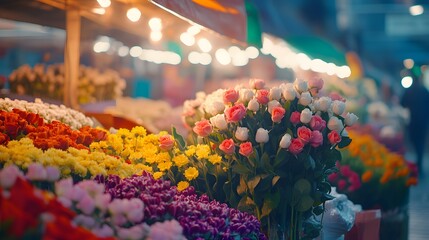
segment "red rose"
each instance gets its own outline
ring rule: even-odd
[[[309,143],[312,138],[312,131],[308,128],[304,126],[302,126],[298,128],[297,132],[298,138],[302,140],[304,144],[305,143]]]
[[[301,153],[304,147],[304,143],[300,139],[296,138],[292,140],[290,145],[288,149],[292,154],[296,155],[300,153],[300,151]]]
[[[212,131],[212,127],[210,124],[209,120],[202,120],[200,121],[195,123],[193,130],[197,135],[203,137],[207,137]]]
[[[340,191],[344,190],[347,184],[347,182],[343,179],[342,179],[338,181],[337,186],[339,191]]]
[[[328,138],[331,144],[336,144],[340,142],[341,142],[341,137],[337,131],[332,131],[328,134]]]
[[[167,151],[173,148],[174,144],[174,140],[171,135],[164,135],[159,138],[159,143],[160,141],[159,147],[163,150]]]
[[[235,151],[235,144],[233,140],[231,139],[226,139],[219,145],[219,149],[226,153],[227,154],[233,154]]]
[[[233,89],[229,89],[225,91],[223,96],[223,100],[225,104],[231,103],[235,103],[239,98],[239,92]]]
[[[310,143],[312,147],[316,147],[320,146],[323,142],[323,136],[321,132],[316,130],[312,132],[312,137],[310,141]]]
[[[312,130],[322,131],[326,126],[326,121],[323,120],[320,116],[316,115],[313,115],[310,121],[310,126]]]
[[[243,119],[246,114],[246,109],[243,104],[237,104],[225,110],[225,115],[227,122],[238,122]]]
[[[263,104],[267,104],[269,101],[269,91],[265,89],[260,89],[262,90],[258,90],[256,94],[256,98],[258,102],[258,103]]]
[[[249,156],[253,153],[253,149],[252,144],[251,142],[245,142],[241,144],[240,145],[239,153],[243,155],[244,156],[248,157]]]
[[[284,116],[286,111],[283,107],[279,106],[280,107],[275,107],[272,109],[271,118],[273,122],[281,122],[281,120],[282,120]]]
[[[295,111],[293,112],[292,113],[290,119],[290,121],[293,122],[291,123],[295,125],[299,123],[300,123],[300,114],[301,116],[300,112],[296,111]]]

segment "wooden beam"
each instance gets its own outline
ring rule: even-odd
[[[80,45],[81,23],[81,19],[79,9],[75,8],[66,9],[66,41],[64,53],[65,80],[64,93],[64,103],[65,105],[74,109],[79,109],[78,99],[77,92],[77,84],[79,75],[80,55]]]

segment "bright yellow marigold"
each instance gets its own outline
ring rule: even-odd
[[[177,186],[177,189],[178,191],[182,191],[189,187],[189,182],[185,181],[180,181]]]
[[[197,157],[197,158],[201,160],[202,159],[208,158],[208,157],[210,153],[210,147],[207,145],[198,144],[196,149],[195,153]]]
[[[197,178],[199,174],[198,170],[194,167],[189,167],[189,168],[185,170],[184,174],[186,179],[189,181],[193,180]]]
[[[131,133],[138,136],[145,137],[147,134],[147,132],[145,128],[141,126],[138,126],[134,127],[131,131]]]
[[[175,156],[173,159],[173,161],[178,168],[179,166],[179,168],[189,163],[189,161],[188,157],[183,154],[182,154]]]
[[[193,145],[190,146],[189,145],[187,150],[185,150],[185,154],[189,157],[193,155],[194,153],[195,155],[196,147]]]
[[[222,157],[216,154],[217,155],[213,155],[209,156],[208,161],[212,163],[213,165],[218,164],[222,161]]]
[[[168,161],[170,162],[162,162],[158,164],[158,169],[161,171],[165,171],[169,170],[172,166],[172,162]]]
[[[156,172],[154,173],[153,174],[153,178],[155,179],[159,179],[163,176],[163,172]]]

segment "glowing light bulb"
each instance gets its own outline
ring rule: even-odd
[[[162,27],[162,23],[160,18],[151,18],[148,23],[148,24],[152,31],[161,31]]]
[[[182,42],[183,43],[187,46],[191,46],[195,44],[195,40],[194,36],[188,33],[189,32],[185,32],[180,35],[180,39]]]
[[[408,88],[411,87],[412,83],[413,85],[413,81],[412,77],[408,76],[405,76],[403,79],[402,77],[401,84],[404,88]]]
[[[101,7],[106,8],[110,6],[111,5],[111,1],[109,0],[97,0],[97,1]]]
[[[212,46],[210,42],[205,38],[201,38],[198,42],[198,45],[203,52],[210,52],[212,48]]]
[[[127,11],[127,16],[129,20],[133,22],[137,22],[140,18],[141,17],[141,13],[139,9],[135,7],[131,8]]]
[[[156,42],[161,40],[162,38],[162,33],[159,31],[152,31],[150,35],[150,38],[151,40]]]

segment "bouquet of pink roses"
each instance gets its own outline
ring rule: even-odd
[[[321,224],[313,217],[323,213],[323,203],[332,197],[329,194],[331,187],[326,177],[336,170],[335,163],[342,158],[336,147],[346,147],[351,141],[344,127],[353,125],[358,119],[354,113],[345,113],[345,100],[341,98],[317,97],[318,92],[323,86],[323,79],[313,79],[309,81],[297,80],[293,83],[287,83],[266,90],[264,80],[250,79],[250,88],[238,85],[233,89],[220,89],[210,94],[198,93],[195,100],[186,101],[184,105],[184,121],[194,131],[194,140],[211,144],[212,149],[223,156],[222,167],[212,167],[209,163],[203,166],[204,174],[195,182],[197,190],[206,191],[207,186],[212,186],[212,196],[242,210],[250,211],[260,219],[270,239],[276,239],[280,233],[288,239],[312,239],[320,233]],[[183,140],[177,142],[183,145]],[[198,181],[206,182],[200,185]],[[176,135],[176,140],[181,138]]]

